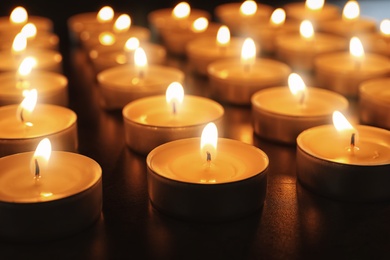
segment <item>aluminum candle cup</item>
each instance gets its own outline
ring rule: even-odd
[[[346,21],[342,19],[332,20],[322,23],[318,26],[318,30],[327,33],[338,35],[343,37],[348,38],[365,33],[376,32],[376,21],[372,19],[363,19],[361,18],[356,20],[350,21]]]
[[[239,59],[224,59],[211,63],[208,67],[208,74],[213,95],[215,97],[222,101],[234,104],[247,105],[251,104],[251,96],[256,92],[262,89],[274,86],[283,85],[286,83],[288,75],[291,73],[291,69],[285,64],[271,59],[256,59],[248,71],[241,63]]]
[[[338,51],[342,51],[347,50],[348,46],[348,41],[341,37],[330,35],[331,34],[316,33],[313,38],[314,39],[309,40],[304,38],[298,34],[287,34],[280,36],[276,39],[276,54],[280,60],[284,61],[293,68],[297,70],[301,70],[310,71],[314,69],[314,61],[315,57],[321,54],[333,52]]]
[[[290,144],[295,144],[297,136],[303,131],[309,128],[320,125],[328,124],[332,122],[332,114],[335,110],[346,111],[348,107],[348,100],[342,96],[333,92],[316,88],[308,88],[306,92],[306,99],[303,105],[293,96],[288,87],[274,87],[259,91],[253,95],[251,100],[252,104],[252,115],[254,132],[259,136],[273,141]]]
[[[233,34],[239,35],[242,30],[246,30],[246,28],[256,26],[260,24],[268,22],[273,10],[271,6],[263,4],[257,3],[257,8],[256,12],[252,15],[247,15],[241,12],[240,9],[242,3],[228,3],[217,6],[215,9],[215,15],[217,20],[229,27]]]
[[[56,51],[50,50],[40,50],[37,49],[33,50],[28,50],[22,55],[26,56],[31,56],[35,58],[37,62],[33,70],[44,70],[56,72],[61,73],[62,71],[62,57],[60,53]],[[12,71],[16,71],[20,65],[21,59],[20,57],[16,56],[10,51],[2,51],[0,54],[0,72]]]
[[[6,34],[13,33],[15,34],[21,30],[25,24],[29,23],[33,23],[36,27],[37,28],[37,32],[43,31],[48,32],[52,32],[53,30],[53,22],[49,19],[44,17],[36,16],[28,16],[28,20],[26,22],[22,23],[14,23],[10,21],[10,17],[6,16],[8,17],[0,17],[0,34]]]
[[[201,221],[219,221],[239,218],[259,210],[265,201],[267,182],[267,172],[269,161],[267,155],[256,147],[235,140],[218,138],[218,153],[216,159],[210,166],[206,164],[206,159],[201,158],[200,147],[200,138],[190,138],[178,140],[164,144],[156,148],[149,153],[146,160],[148,168],[147,175],[149,197],[154,207],[167,214],[180,218]]]
[[[124,107],[123,112],[125,131],[125,137],[127,145],[133,150],[141,154],[148,154],[151,150],[164,143],[175,140],[180,139],[200,136],[203,129],[207,123],[212,122],[221,127],[224,110],[222,106],[213,100],[201,97],[185,95],[183,102],[175,115],[167,104],[166,99],[164,95],[159,95],[135,100]]]
[[[359,150],[354,149],[352,154],[348,149],[349,145],[349,138],[343,138],[338,134],[333,125],[325,125],[312,128],[305,131],[300,134],[297,139],[297,176],[302,185],[314,192],[333,199],[348,201],[364,202],[373,201],[382,201],[390,199],[390,191],[389,187],[390,179],[390,132],[383,129],[361,125],[356,127],[359,136],[357,146]]]
[[[314,10],[307,7],[305,3],[299,2],[301,3],[292,3],[286,4],[283,8],[285,9],[287,18],[299,21],[299,22],[305,20],[310,20],[316,27],[326,21],[336,19],[340,17],[340,9],[338,6],[330,4],[325,4],[322,8],[318,10]]]
[[[103,106],[107,109],[122,109],[125,105],[134,100],[140,98],[155,95],[164,94],[168,85],[174,81],[183,82],[184,78],[184,73],[177,69],[169,67],[154,65],[148,66],[143,77],[139,78],[139,71],[136,66],[128,65],[123,65],[115,67],[103,71],[98,74],[97,77],[103,100]]]
[[[100,46],[92,50],[91,51],[89,56],[96,71],[99,72],[117,66],[127,64],[134,64],[134,51],[124,51],[123,46],[119,49],[108,50],[105,48],[99,48]],[[141,43],[142,47],[148,55],[148,63],[153,64],[161,64],[165,63],[166,59],[166,52],[165,48],[159,45],[150,43]]]
[[[23,90],[27,89],[36,88],[39,93],[39,99],[40,103],[53,104],[53,105],[66,106],[68,105],[68,81],[66,77],[59,73],[44,71],[33,71],[22,83],[15,72],[5,72],[0,74],[0,106],[15,104],[19,104],[23,99]]]
[[[390,73],[390,62],[387,57],[369,53],[366,53],[364,58],[360,64],[357,64],[356,61],[349,53],[345,52],[346,53],[333,53],[320,55],[315,60],[315,72],[317,81],[320,86],[321,87],[329,89],[349,97],[358,97],[358,90],[360,83],[367,80],[376,78],[385,77]]]
[[[34,111],[28,117],[28,121],[32,122],[34,126],[27,126],[17,119],[17,110],[19,105],[11,105],[0,107],[0,157],[16,153],[31,151],[35,150],[36,147],[40,140],[46,137],[50,138],[53,144],[53,150],[60,150],[72,152],[77,152],[78,147],[77,128],[77,115],[71,110],[63,107],[46,104],[37,104]]]
[[[362,123],[388,129],[390,129],[390,91],[389,87],[390,83],[390,78],[380,78],[363,82],[360,86],[359,91],[359,109],[360,119]]]
[[[0,238],[7,241],[36,242],[62,238],[79,232],[93,224],[101,216],[102,202],[102,193],[101,168],[94,160],[78,154],[66,152],[53,151],[47,167],[42,171],[42,178],[36,181],[30,171],[30,164],[34,152],[21,153],[0,158],[0,166],[2,170],[0,177],[0,227],[1,231]]]
[[[368,52],[371,52],[390,57],[390,35],[384,35],[380,33],[369,33],[363,34],[359,36],[363,44]]]
[[[59,38],[56,34],[49,32],[41,31],[37,31],[37,32],[36,36],[31,39],[32,38],[27,38],[27,49],[45,49],[58,50],[59,48]],[[12,49],[12,47],[13,41],[17,33],[20,33],[18,31],[12,32],[14,33],[1,34],[0,45],[0,50],[8,50]]]

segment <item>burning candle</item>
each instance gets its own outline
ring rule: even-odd
[[[238,218],[249,214],[261,208],[265,199],[267,180],[268,157],[264,152],[255,147],[236,140],[218,138],[218,131],[215,125],[210,123],[203,130],[202,137],[182,139],[170,142],[157,147],[149,153],[146,160],[148,168],[147,176],[148,180],[148,192],[153,205],[158,209],[169,214],[182,218],[206,221],[214,221]]]
[[[353,126],[348,122],[342,114],[337,111],[333,117],[334,125],[325,125],[311,128],[301,133],[297,139],[297,176],[302,185],[315,192],[328,197],[341,200],[354,201],[373,201],[388,200],[390,197],[388,186],[390,180],[388,175],[390,168],[390,132],[386,130],[363,125]]]
[[[315,70],[317,81],[320,87],[326,88],[342,94],[349,97],[357,97],[359,84],[366,80],[382,77],[386,77],[390,71],[390,62],[388,58],[377,54],[365,53],[359,38],[353,37],[350,42],[350,52],[341,52],[326,54],[319,56],[315,59]]]
[[[376,31],[376,24],[375,20],[371,19],[363,18],[360,17],[360,7],[357,1],[353,0],[349,0],[344,7],[342,17],[341,19],[336,19],[324,22],[319,25],[319,30],[328,33],[334,34],[348,38],[358,35],[359,36],[363,33],[372,32]]]
[[[253,123],[254,132],[261,137],[278,142],[290,144],[295,144],[297,136],[303,131],[309,128],[320,125],[329,124],[332,118],[332,114],[334,110],[346,111],[348,107],[348,100],[342,96],[333,92],[313,87],[307,88],[301,77],[297,74],[291,73],[288,79],[289,88],[285,87],[275,87],[261,90],[253,95],[251,101],[252,105]]]
[[[317,55],[327,53],[346,50],[348,42],[344,38],[322,33],[315,33],[311,21],[305,20],[300,23],[300,34],[292,33],[282,35],[276,39],[276,51],[277,57],[292,67],[297,70],[310,71],[314,69],[314,60]]]
[[[241,48],[241,59],[224,59],[213,62],[208,67],[208,74],[213,94],[215,97],[222,101],[231,103],[249,105],[251,97],[254,93],[261,89],[282,84],[285,82],[290,72],[290,68],[283,63],[273,60],[256,58],[256,46],[251,38],[247,38]]]
[[[124,107],[123,114],[125,125],[125,137],[127,145],[136,152],[147,155],[151,150],[160,145],[167,142],[184,138],[197,137],[207,123],[212,122],[218,125],[222,125],[222,119],[224,112],[223,107],[214,101],[206,98],[188,95],[184,95],[183,88],[180,83],[174,82],[169,85],[165,95],[158,95],[135,100]]]
[[[233,34],[239,35],[248,28],[252,27],[265,22],[270,18],[272,11],[272,7],[268,5],[256,3],[255,1],[250,0],[246,0],[241,3],[229,3],[220,5],[215,8],[215,13],[217,20],[229,27]]]
[[[135,65],[122,65],[111,68],[98,73],[97,80],[100,88],[104,103],[103,105],[107,110],[118,109],[122,109],[125,105],[134,100],[143,97],[162,94],[166,91],[166,86],[175,81],[182,82],[184,79],[184,73],[177,69],[169,67],[157,65],[148,65],[146,54],[142,48],[137,48],[134,55],[134,61]]]
[[[381,21],[379,28],[379,32],[375,32],[363,34],[360,37],[367,51],[387,56],[389,57],[390,55],[390,21],[389,19],[385,19]]]
[[[234,37],[230,38],[230,31],[228,27],[223,25],[219,29],[217,33],[216,37],[203,37],[190,41],[187,45],[186,51],[189,63],[192,67],[194,71],[202,75],[207,75],[207,66],[214,61],[225,58],[231,58],[240,56],[240,48],[243,42],[243,39]]]
[[[45,137],[50,137],[54,142],[54,149],[74,152],[78,150],[77,129],[77,117],[74,112],[64,107],[46,104],[41,104],[35,105],[37,98],[37,90],[24,91],[26,98],[18,105],[9,105],[0,107],[0,157],[7,155],[34,150],[39,141]]]
[[[40,103],[45,103],[63,106],[67,106],[68,102],[68,81],[66,77],[61,74],[45,71],[35,71],[31,74],[31,70],[36,66],[36,59],[29,57],[25,57],[21,63],[16,73],[14,72],[4,72],[0,74],[0,106],[20,103],[23,98],[22,92],[34,88],[39,92],[40,99]]]
[[[390,108],[390,92],[389,90],[390,78],[379,78],[365,81],[361,84],[359,88],[359,110],[360,118],[362,123],[379,127],[384,128],[390,130],[390,116],[388,112]]]
[[[42,139],[34,152],[20,153],[0,158],[0,165],[2,172],[0,179],[1,190],[0,194],[1,214],[0,218],[1,238],[10,241],[44,241],[56,239],[74,234],[88,227],[100,217],[102,205],[101,167],[94,160],[78,154],[58,151],[51,151],[51,142],[47,139]]]

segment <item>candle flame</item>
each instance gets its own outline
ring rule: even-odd
[[[192,31],[197,32],[201,32],[205,31],[208,27],[209,22],[208,21],[205,17],[200,17],[195,20],[192,25]]]
[[[363,58],[365,53],[364,50],[363,46],[359,38],[357,37],[352,37],[350,41],[349,50],[350,48],[350,54],[354,57],[358,59],[359,59]]]
[[[173,111],[173,114],[176,114],[178,109],[178,106],[183,102],[184,96],[184,90],[182,86],[179,82],[172,82],[168,87],[166,91],[166,101],[170,108],[171,107]]]
[[[27,38],[33,38],[35,37],[37,33],[37,29],[35,25],[32,23],[26,23],[28,24],[24,25],[21,31],[22,34]]]
[[[112,20],[114,16],[114,10],[109,6],[103,6],[99,11],[97,15],[97,19],[99,23],[106,23],[112,21]]]
[[[306,86],[301,76],[295,73],[291,73],[288,78],[288,84],[290,91],[294,96],[299,97],[301,103],[303,103],[306,90]]]
[[[35,179],[38,180],[41,176],[41,170],[46,167],[50,158],[52,149],[50,140],[47,138],[43,138],[39,143],[35,151],[31,160],[31,165],[30,170],[31,168],[31,173],[33,174]]]
[[[256,47],[254,42],[253,39],[249,38],[246,38],[242,46],[241,53],[241,61],[244,66],[251,66],[255,62],[256,54]]]
[[[27,46],[27,40],[24,34],[20,33],[18,33],[15,37],[13,41],[12,48],[12,52],[16,54],[20,53],[24,51],[26,51],[25,50]]]
[[[308,40],[313,39],[314,35],[314,29],[312,24],[309,20],[305,20],[301,22],[300,27],[300,33],[303,38],[308,39]]]
[[[182,19],[187,18],[190,14],[191,10],[190,5],[186,2],[181,2],[175,6],[172,12],[173,17],[178,19]]]
[[[220,27],[217,33],[216,41],[217,39],[217,45],[223,47],[228,45],[230,41],[230,31],[228,27],[224,25]]]
[[[381,34],[388,37],[389,35],[390,37],[390,20],[388,19],[384,19],[380,24],[380,30]]]
[[[135,51],[134,56],[134,62],[137,67],[146,67],[147,65],[147,57],[145,52],[142,47],[138,47]]]
[[[18,74],[21,76],[28,76],[31,72],[32,68],[36,66],[37,62],[37,60],[33,57],[27,57],[23,59],[23,60],[19,66],[18,70]]]
[[[116,38],[114,34],[110,32],[102,32],[101,34],[100,32],[98,39],[99,39],[99,43],[104,46],[109,46],[113,45],[116,41]]]
[[[204,128],[201,135],[201,139],[200,148],[202,160],[206,159],[207,162],[212,162],[210,161],[215,160],[217,153],[218,132],[217,126],[213,123],[208,123]]]
[[[240,13],[245,16],[250,16],[254,15],[257,11],[257,3],[255,1],[251,0],[247,0],[243,2],[240,7]]]
[[[334,126],[338,132],[339,131],[351,130],[355,129],[353,127],[350,123],[341,112],[337,111],[334,111],[332,117]]]
[[[357,1],[351,0],[347,2],[343,9],[343,13],[342,16],[344,20],[353,20],[357,19],[360,15],[360,7]]]
[[[134,37],[131,37],[126,41],[125,46],[125,51],[134,51],[140,46],[140,42],[138,38]]]
[[[21,121],[23,124],[30,127],[34,124],[26,120],[26,116],[27,116],[32,113],[36,105],[37,101],[37,91],[36,89],[32,89],[30,90],[24,90],[23,92],[23,96],[25,97],[21,103],[18,107],[16,113],[17,119]]]
[[[11,23],[17,24],[21,24],[26,22],[28,19],[28,14],[25,8],[20,6],[18,6],[12,11],[10,15],[10,19]]]
[[[284,10],[285,9],[280,8],[276,8],[278,9],[275,9],[270,18],[271,24],[276,25],[280,25],[284,24],[286,18],[286,14]]]
[[[118,33],[125,32],[130,28],[131,24],[131,20],[130,16],[126,14],[121,14],[116,20],[113,28],[114,32]]]
[[[306,0],[305,6],[309,9],[312,10],[321,10],[323,8],[325,0]]]

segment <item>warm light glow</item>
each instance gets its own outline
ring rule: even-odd
[[[140,47],[139,47],[135,50],[134,55],[134,62],[136,67],[138,71],[138,76],[137,80],[144,77],[145,70],[147,66],[147,57],[145,51]]]
[[[43,138],[39,143],[37,147],[31,160],[31,172],[34,176],[34,177],[37,181],[41,176],[42,169],[44,169],[47,165],[50,158],[52,149],[50,140],[47,138]],[[51,193],[45,193],[46,195],[44,196],[47,196]]]
[[[179,82],[172,82],[168,87],[166,91],[166,101],[170,108],[172,108],[173,114],[176,114],[179,109],[180,104],[183,102],[184,96],[184,90],[182,86]]]
[[[32,23],[26,23],[28,24],[24,25],[21,31],[22,34],[27,38],[33,38],[35,37],[37,33],[37,29],[35,25]]]
[[[33,89],[29,90],[24,90],[23,92],[23,96],[25,97],[17,109],[16,114],[17,119],[25,125],[29,127],[33,126],[33,123],[29,122],[28,119],[29,116],[33,111],[36,105],[37,101],[37,91],[36,89]]]
[[[136,37],[132,37],[128,39],[125,44],[125,51],[133,51],[137,49],[140,45],[140,41]]]
[[[25,57],[19,66],[18,71],[18,73],[19,75],[24,77],[29,75],[33,67],[35,67],[37,63],[36,59],[33,57],[26,57],[26,59]]]
[[[206,30],[208,26],[209,23],[207,19],[203,17],[200,17],[193,22],[192,27],[192,31],[197,32],[202,32]]]
[[[223,25],[223,26],[220,27],[217,33],[217,38],[216,36],[217,44],[217,45],[222,47],[223,46],[227,46],[229,44],[230,40],[230,32],[228,27]]]
[[[334,111],[333,114],[333,122],[334,126],[338,132],[339,131],[352,130],[354,129],[352,125],[350,123],[341,112],[337,111]]]
[[[116,40],[116,38],[114,34],[110,32],[103,32],[99,34],[99,41],[101,45],[105,46],[109,46],[114,44]]]
[[[314,36],[314,30],[313,26],[311,22],[307,20],[305,20],[301,22],[300,27],[300,33],[302,37],[309,40],[313,38]]]
[[[290,91],[294,96],[299,98],[299,101],[302,105],[304,103],[306,88],[306,86],[301,76],[295,73],[291,73],[288,78],[288,84]]]
[[[113,28],[114,32],[118,33],[125,32],[130,28],[131,24],[131,20],[130,16],[126,14],[121,14],[116,20]]]
[[[382,35],[386,36],[390,36],[390,20],[388,19],[384,19],[380,24],[380,31]]]
[[[218,132],[218,130],[215,124],[213,123],[208,123],[204,128],[201,135],[201,139],[200,148],[202,159],[209,162],[215,160],[217,153]]]
[[[27,46],[27,40],[24,34],[20,33],[18,33],[15,37],[12,46],[12,52],[16,54],[25,51],[25,50]]]
[[[278,9],[275,9],[271,16],[270,20],[271,24],[276,25],[280,25],[284,24],[286,18],[286,14],[284,10],[285,9],[280,8],[276,8]]]
[[[309,9],[312,10],[319,10],[323,8],[325,0],[306,0],[305,6]]]
[[[241,62],[246,66],[254,65],[252,64],[255,62],[256,54],[256,46],[252,38],[246,38],[242,46],[241,53]]]
[[[343,19],[348,20],[354,20],[358,18],[360,14],[360,8],[358,2],[353,0],[351,0],[347,2],[343,9],[343,13],[342,15]]]
[[[97,18],[98,22],[102,23],[106,23],[112,21],[112,20],[114,16],[114,10],[109,6],[105,6],[101,8],[97,15]]]
[[[186,2],[181,2],[175,6],[172,12],[173,17],[174,17],[178,19],[182,19],[187,18],[190,14],[191,10],[190,5]]]
[[[350,41],[350,45],[349,46],[350,50],[350,54],[354,57],[359,59],[363,58],[365,53],[364,54],[364,49],[362,44],[359,38],[355,37],[352,37]]]
[[[28,14],[25,8],[18,6],[11,12],[10,16],[10,20],[12,23],[19,24],[25,23],[28,19]]]
[[[257,3],[255,1],[249,0],[247,0],[243,2],[240,7],[240,12],[241,14],[246,16],[250,16],[255,14],[257,10]]]

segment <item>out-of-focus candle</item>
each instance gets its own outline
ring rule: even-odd
[[[2,213],[0,217],[1,238],[5,240],[30,242],[38,240],[45,241],[60,238],[74,234],[89,226],[100,217],[102,206],[101,168],[95,161],[82,155],[67,152],[51,151],[51,142],[47,139],[42,139],[34,152],[20,153],[0,158],[0,165],[2,172],[0,179],[0,208]]]
[[[284,84],[291,71],[289,67],[285,64],[271,59],[256,58],[256,47],[252,39],[247,38],[241,48],[241,59],[235,58],[217,60],[208,66],[208,74],[213,95],[220,100],[228,103],[249,105],[251,97],[254,93],[261,89]]]
[[[371,53],[364,53],[364,49],[359,39],[355,37],[353,37],[350,42],[350,53],[346,52],[339,52],[326,54],[319,56],[315,59],[315,70],[317,81],[320,86],[337,92],[349,97],[357,97],[359,84],[366,80],[381,77],[386,77],[390,71],[390,61],[387,57]]]
[[[197,137],[207,123],[212,122],[221,126],[224,112],[223,107],[214,101],[206,98],[188,95],[184,96],[183,87],[177,81],[169,85],[167,89],[166,95],[158,95],[135,100],[124,107],[123,113],[125,128],[125,137],[127,145],[135,151],[142,154],[146,154],[156,147],[164,143],[175,140],[186,138]]]
[[[291,144],[295,144],[297,136],[303,131],[309,128],[320,125],[331,123],[332,115],[334,110],[346,111],[348,107],[348,100],[339,94],[325,90],[313,87],[307,88],[305,84],[298,74],[292,73],[289,77],[288,82],[289,88],[285,87],[275,87],[261,90],[254,94],[251,99],[252,107],[254,132],[261,137],[274,141]]]
[[[389,19],[385,19],[381,21],[379,28],[379,32],[366,33],[361,35],[360,38],[362,41],[367,51],[383,55],[390,57],[390,21]]]
[[[151,151],[147,157],[148,175],[148,189],[150,198],[154,206],[161,211],[183,218],[206,221],[217,221],[238,218],[256,211],[263,205],[265,197],[267,179],[268,157],[264,152],[253,146],[235,140],[218,138],[217,128],[211,123],[204,128],[201,138],[190,138],[173,141],[162,145]]]
[[[390,132],[386,130],[363,125],[353,126],[348,122],[342,114],[337,111],[334,113],[333,120],[335,125],[325,125],[311,128],[301,133],[297,139],[297,175],[300,182],[306,187],[315,192],[335,199],[353,201],[377,201],[390,199],[390,192],[388,188],[388,184],[390,180],[388,173],[390,169]]]

